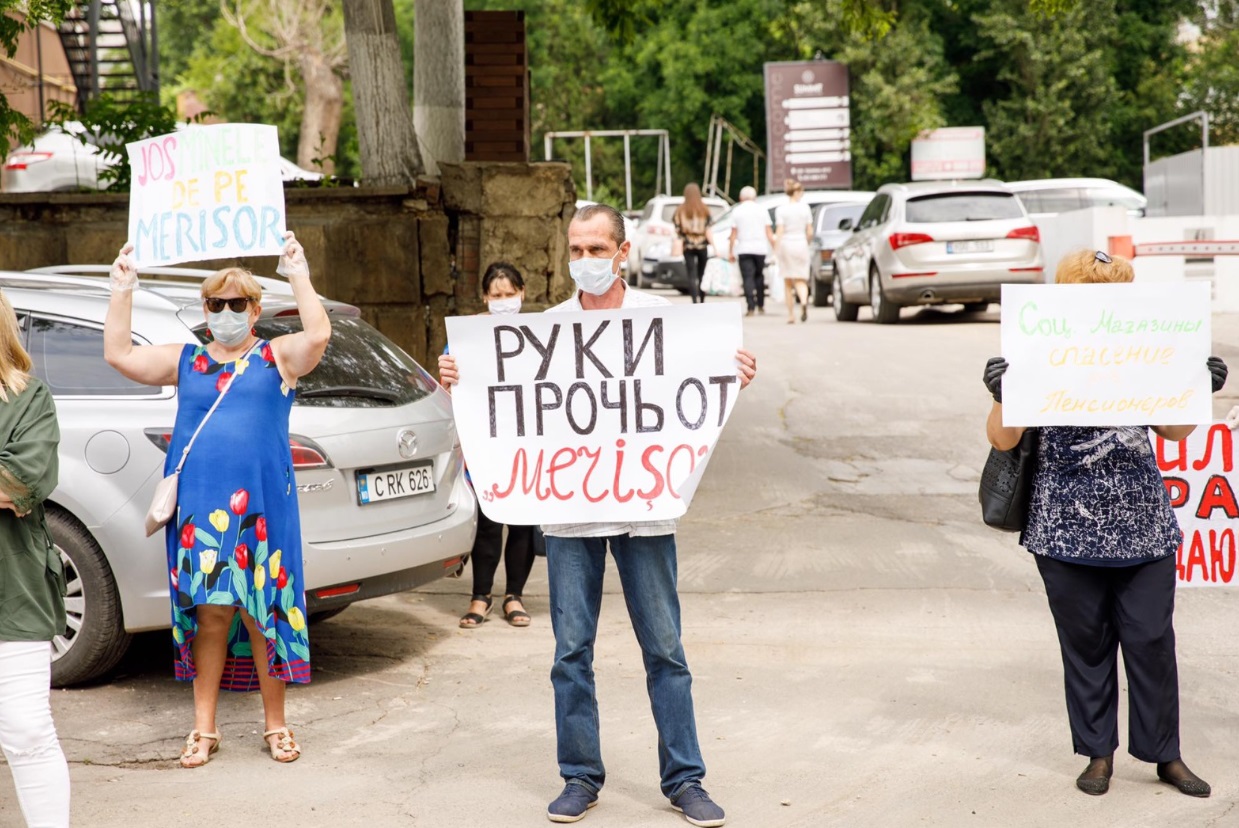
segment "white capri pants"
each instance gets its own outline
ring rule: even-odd
[[[51,648],[49,642],[0,641],[0,745],[10,767],[20,806],[28,828],[69,828],[70,782],[67,764],[54,727],[50,705]]]

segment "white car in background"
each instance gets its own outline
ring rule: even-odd
[[[94,136],[79,122],[67,122],[64,127],[54,126],[38,136],[32,144],[18,147],[9,153],[0,172],[0,192],[11,193],[107,189],[111,182],[99,180],[100,174],[111,166],[94,143]],[[302,169],[290,160],[280,158],[280,168],[283,181],[316,181],[323,178],[323,174]],[[88,143],[82,144],[80,137],[86,134]]]
[[[658,195],[648,201],[638,221],[628,259],[632,264],[629,274],[629,282],[638,288],[646,287],[654,281],[660,264],[665,260],[673,265],[678,259],[678,273],[684,274],[683,257],[672,257],[672,244],[675,238],[675,231],[672,219],[676,210],[683,202],[683,196]],[[710,212],[712,222],[728,209],[728,203],[720,198],[712,196],[704,196],[703,200]],[[687,282],[686,276],[682,276],[678,281]]]
[[[1006,182],[1007,188],[1016,194],[1024,205],[1029,215],[1035,219],[1086,208],[1116,206],[1126,209],[1134,217],[1144,216],[1148,201],[1141,193],[1115,181],[1099,178],[1055,178],[1046,179]]]

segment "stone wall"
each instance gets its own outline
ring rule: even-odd
[[[316,289],[324,296],[359,306],[366,320],[395,341],[432,372],[446,341],[443,318],[450,315],[475,313],[482,309],[479,281],[486,264],[499,259],[515,264],[527,278],[527,300],[534,309],[563,300],[572,290],[567,270],[566,231],[575,198],[569,167],[556,163],[510,164],[463,163],[445,168],[442,181],[422,181],[417,188],[331,188],[286,190],[287,223],[305,247]],[[128,198],[125,194],[0,194],[0,270],[21,270],[63,264],[109,264],[128,234]],[[186,263],[185,267],[214,269],[240,264],[260,275],[275,276],[275,256]]]

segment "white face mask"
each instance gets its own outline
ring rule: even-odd
[[[522,305],[522,298],[518,294],[517,296],[500,299],[491,299],[487,300],[488,309],[491,315],[510,315],[519,313]]]
[[[569,262],[570,274],[579,289],[592,295],[599,296],[606,293],[618,277],[618,273],[614,272],[611,266],[618,252],[608,259],[583,257]]]
[[[214,340],[225,346],[234,346],[244,342],[250,331],[251,327],[248,314],[243,312],[234,312],[226,309],[218,313],[206,313],[208,327]]]

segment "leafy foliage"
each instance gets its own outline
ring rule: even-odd
[[[59,126],[70,134],[74,134],[83,145],[94,145],[107,166],[99,171],[100,182],[111,182],[112,191],[128,191],[131,183],[131,170],[124,145],[146,138],[171,133],[176,129],[177,120],[175,110],[161,104],[153,95],[142,95],[135,99],[119,99],[105,94],[90,102],[82,113],[78,113],[72,106],[59,101],[50,102],[52,116],[47,123]],[[67,124],[80,121],[85,132],[69,130]]]

